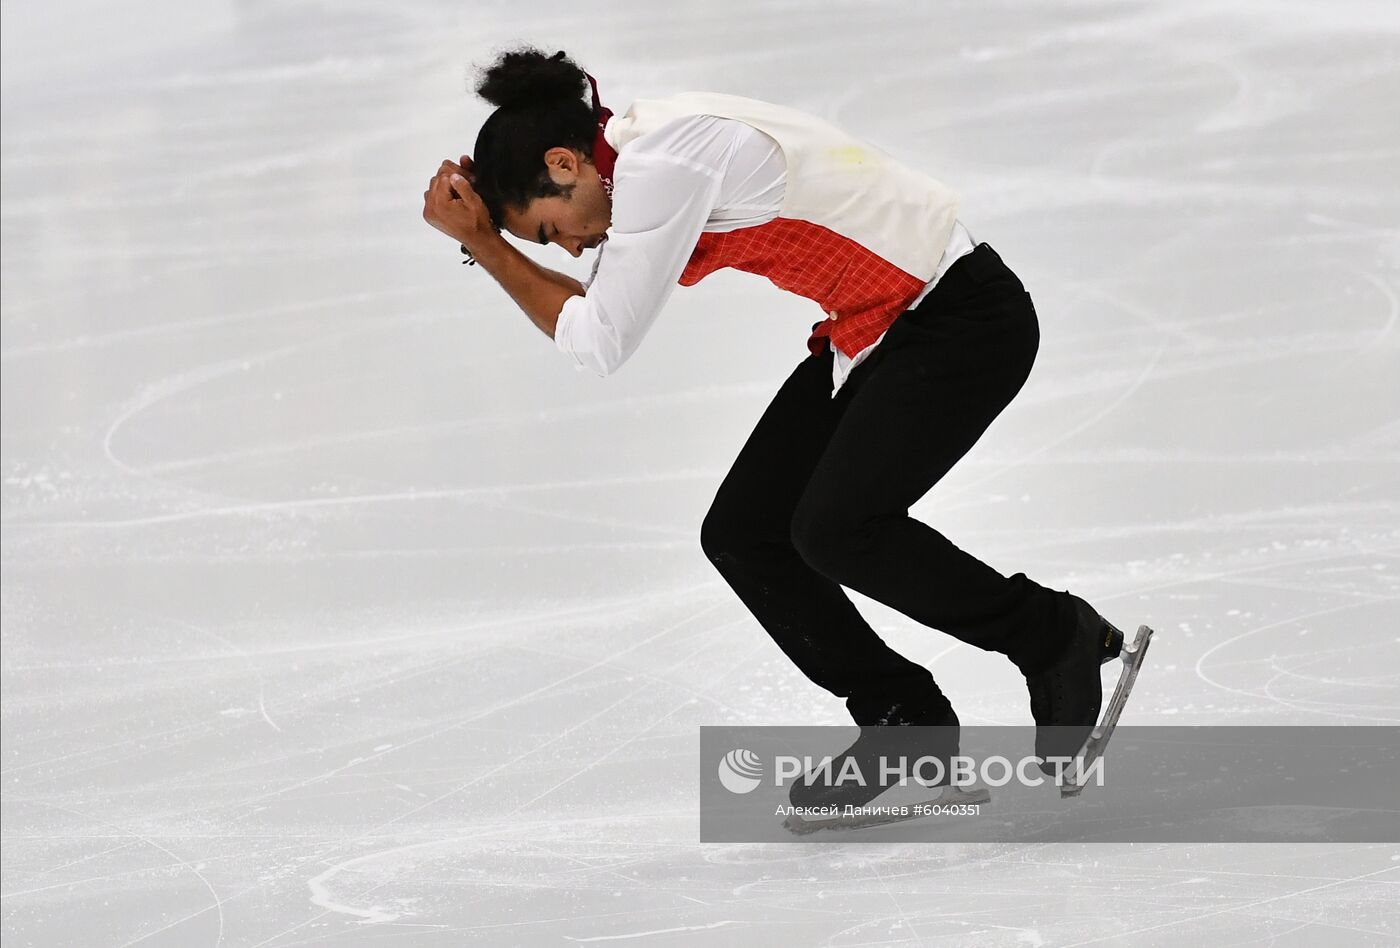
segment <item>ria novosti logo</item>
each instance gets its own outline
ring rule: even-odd
[[[902,786],[913,782],[925,787],[937,787],[947,782],[962,785],[978,780],[991,787],[1002,787],[1014,781],[1023,786],[1038,787],[1047,782],[1046,775],[1060,785],[1070,776],[1083,786],[1091,777],[1099,787],[1105,783],[1104,759],[1100,757],[1088,764],[1081,758],[1051,756],[1044,759],[1054,773],[1041,771],[1041,757],[1027,756],[1014,760],[998,754],[979,759],[957,755],[946,760],[927,755],[911,759],[903,755],[893,758],[879,756],[876,774],[864,774],[856,757],[842,755],[839,766],[830,754],[819,758],[779,755],[774,757],[773,780],[775,786],[783,786],[788,779],[803,778],[809,786],[819,781],[826,786],[840,786],[849,782],[865,787],[871,781]],[[744,748],[737,748],[728,752],[720,761],[717,770],[722,787],[735,794],[748,794],[759,786],[764,775],[764,766],[759,754]]]
[[[722,785],[731,792],[738,794],[749,793],[760,785],[763,770],[761,760],[757,754],[747,749],[740,748],[731,751],[722,758],[718,767],[718,775]]]

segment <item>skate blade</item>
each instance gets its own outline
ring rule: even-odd
[[[784,827],[796,835],[806,835],[820,830],[845,831],[927,818],[923,815],[911,816],[880,815],[847,819],[836,817],[824,819],[809,819],[794,815],[785,818]],[[944,806],[962,804],[981,804],[989,802],[991,793],[985,788],[965,788],[945,787],[937,798],[923,801],[918,805],[933,805]]]
[[[1154,633],[1150,627],[1141,625],[1131,645],[1124,645],[1121,654],[1124,664],[1117,687],[1099,724],[1094,728],[1072,767],[1065,772],[1066,782],[1060,785],[1061,798],[1077,797],[1088,783],[1086,773],[1103,754],[1133,687],[1148,645]]]

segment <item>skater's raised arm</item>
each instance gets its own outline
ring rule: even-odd
[[[462,172],[470,173],[470,159],[464,155],[460,166],[445,160],[425,195],[424,219],[457,241],[489,272],[529,317],[580,368],[602,376],[611,374],[632,355],[673,291],[716,200],[723,175],[721,170],[662,155],[640,154],[618,163],[628,182],[616,202],[608,202],[605,232],[574,218],[573,209],[536,199],[524,208],[502,208],[504,228],[522,240],[532,233],[539,242],[555,242],[579,257],[584,249],[601,247],[588,285],[535,263],[502,238],[484,204]],[[587,175],[587,163],[567,149],[557,148],[546,154],[546,163],[571,176]]]
[[[585,295],[565,299],[554,334],[556,348],[571,356],[577,368],[588,369],[601,377],[613,373],[634,353],[676,286],[717,198],[722,175],[718,171],[652,156],[619,159],[619,179],[626,177],[627,187],[618,189],[613,203],[613,221]]]
[[[434,227],[456,240],[473,255],[474,259],[495,278],[538,328],[553,338],[557,319],[566,299],[584,294],[584,286],[570,276],[538,265],[506,242],[496,229],[484,204],[464,175],[464,167],[445,160],[425,193],[424,219]],[[469,168],[469,160],[465,155],[461,162]]]
[[[608,376],[629,359],[686,272],[707,229],[730,229],[771,219],[781,195],[777,145],[743,123],[705,114],[683,114],[644,135],[624,137],[632,112],[621,123],[600,101],[595,81],[560,51],[551,57],[531,46],[508,52],[483,72],[476,92],[497,107],[480,128],[472,157],[464,157],[460,176],[450,172],[427,194],[426,219],[457,237],[577,368]],[[557,244],[578,258],[583,250],[601,248],[591,277],[582,283],[535,264],[500,238],[503,230],[520,240]],[[729,172],[741,152],[750,160],[732,182]]]

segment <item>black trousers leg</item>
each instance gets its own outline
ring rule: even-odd
[[[964,551],[932,527],[909,516],[908,509],[966,453],[1026,381],[1039,345],[1038,323],[1029,293],[989,246],[983,243],[969,256],[960,259],[917,309],[901,314],[876,351],[883,356],[854,391],[811,474],[792,518],[793,543],[805,562],[830,579],[978,647],[1008,655],[1024,672],[1037,670],[1055,659],[1066,645],[1074,623],[1069,595],[1049,590],[1020,573],[1009,578]]]
[[[845,699],[848,710],[857,724],[931,724],[943,722],[952,709],[928,670],[891,650],[856,609],[839,583],[811,567],[794,548],[791,533],[793,514],[814,467],[821,458],[848,402],[844,390],[831,399],[832,353],[804,359],[776,393],[724,479],[702,524],[701,543],[707,556],[776,643],[812,682]]]

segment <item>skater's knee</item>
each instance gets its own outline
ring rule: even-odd
[[[790,542],[807,564],[825,575],[835,578],[844,573],[846,565],[854,557],[859,555],[865,544],[866,531],[858,524],[833,509],[814,505],[807,505],[799,508],[790,525]]]
[[[707,558],[718,566],[722,559],[728,555],[733,548],[732,527],[723,516],[716,513],[715,509],[711,508],[702,521],[700,533],[700,545]]]
[[[748,553],[758,545],[758,540],[751,520],[713,506],[703,519],[700,532],[700,545],[707,558],[722,573],[732,567],[739,566],[748,559]]]

